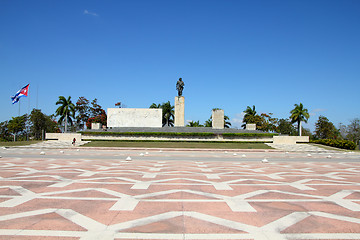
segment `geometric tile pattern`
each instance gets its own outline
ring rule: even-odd
[[[327,161],[327,156],[303,156],[303,160],[292,160],[293,155],[289,154],[280,156],[276,153],[269,153],[269,163],[238,156],[233,158],[229,154],[205,152],[196,154],[175,152],[142,154],[132,152],[133,161],[126,161],[124,154],[117,152],[81,152],[71,151],[38,157],[31,149],[20,152],[4,155],[0,160],[0,239],[157,239],[255,239],[259,240],[278,239],[360,239],[360,162],[357,155],[339,157],[338,161]],[[271,157],[276,158],[284,161],[271,161]]]

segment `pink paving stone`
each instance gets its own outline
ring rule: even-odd
[[[243,164],[249,165],[249,169],[236,166],[231,162],[204,162],[208,169],[213,169],[209,174],[220,173],[228,171],[233,172],[230,176],[219,175],[221,179],[208,179],[194,161],[178,162],[167,161],[159,172],[153,172],[145,170],[153,167],[158,161],[135,161],[118,166],[110,165],[119,160],[90,161],[92,162],[75,161],[79,164],[69,164],[75,160],[60,159],[56,162],[46,162],[46,159],[40,159],[37,164],[24,164],[39,170],[43,169],[46,173],[61,176],[72,179],[89,179],[99,177],[119,176],[141,181],[165,179],[169,179],[178,177],[194,179],[190,181],[182,179],[176,180],[176,184],[170,184],[172,181],[151,184],[148,189],[131,189],[134,183],[120,184],[122,181],[114,178],[97,183],[91,183],[92,179],[85,183],[74,183],[68,186],[60,188],[46,188],[59,180],[52,179],[47,183],[20,181],[1,181],[1,185],[20,185],[35,192],[61,191],[88,187],[93,188],[105,188],[131,195],[145,194],[174,189],[189,189],[228,196],[235,196],[241,194],[263,189],[278,190],[322,196],[329,196],[343,189],[360,189],[360,186],[338,184],[345,181],[359,182],[359,177],[340,174],[345,180],[336,180],[331,183],[327,181],[332,179],[319,176],[312,176],[313,174],[337,172],[350,167],[357,167],[353,162],[351,166],[342,167],[338,164],[316,163],[309,165],[302,163],[281,163],[276,166],[245,162]],[[212,200],[212,198],[182,192],[154,197],[160,202],[140,202],[133,211],[109,211],[115,201],[96,201],[84,200],[36,199],[13,208],[0,208],[1,215],[25,211],[36,210],[40,208],[53,207],[71,209],[104,224],[114,224],[173,211],[192,211],[256,226],[262,226],[294,212],[301,211],[323,211],[340,215],[359,218],[359,212],[353,212],[333,203],[327,202],[271,202],[271,199],[308,199],[307,197],[295,196],[286,194],[270,193],[256,196],[251,199],[269,199],[269,202],[250,202],[250,205],[258,212],[232,212],[229,206],[224,201],[214,202],[163,202],[162,199],[181,199]],[[199,179],[212,182],[221,182],[236,179],[248,179],[246,178],[256,179],[246,183],[262,183],[266,180],[286,183],[304,179],[325,179],[323,180],[314,180],[328,185],[311,185],[316,190],[300,190],[293,187],[275,184],[264,186],[258,185],[234,184],[230,184],[233,190],[217,190],[209,183],[200,183],[194,180]],[[210,226],[202,221],[188,217],[177,217],[183,220],[183,231],[201,233],[226,233],[230,230],[214,224]],[[79,168],[100,171],[95,164],[112,167],[108,170],[103,170],[91,177],[80,177],[81,172],[72,170],[72,168]],[[178,224],[178,219],[153,224],[152,228],[165,232]],[[96,191],[89,191],[80,193],[64,194],[61,196],[84,197],[112,197],[111,195],[103,194]],[[130,169],[159,174],[156,178],[150,179],[142,178],[143,174],[129,171],[122,172],[126,169]],[[283,179],[276,180],[260,175],[279,172],[289,172],[285,175],[280,175]],[[47,168],[50,163],[64,164],[63,168],[48,170]],[[45,227],[52,225],[45,219],[38,222],[34,227]],[[307,174],[299,172],[296,168],[309,168],[317,172]],[[163,174],[163,172],[178,171],[178,169],[195,173],[171,174]],[[264,172],[258,174],[249,170],[261,167]],[[30,176],[42,175],[45,173],[35,173]],[[350,227],[356,232],[360,232],[356,227]],[[344,232],[341,226],[337,231]],[[19,173],[26,170],[19,168]],[[29,237],[21,239],[38,239]],[[147,168],[142,168],[138,165],[143,165]],[[112,181],[113,184],[104,184]],[[337,223],[328,222],[329,225]],[[323,166],[328,164],[330,168]],[[65,171],[75,171],[71,173]]]
[[[155,196],[144,198],[145,199],[198,199],[210,199],[214,200],[218,198],[213,197],[209,197],[193,193],[183,192],[177,192],[175,193],[167,194]]]
[[[311,216],[292,226],[281,232],[284,233],[336,233],[340,232],[345,233],[360,233],[360,224],[338,220],[315,216]]]
[[[0,195],[4,195],[15,196],[19,196],[21,195],[17,192],[9,188],[0,188]]]
[[[86,191],[74,192],[58,194],[55,194],[49,195],[55,197],[59,196],[68,197],[75,197],[92,198],[117,198],[114,196],[109,194],[94,190],[88,190]]]
[[[182,211],[183,207],[182,208],[182,203],[176,202],[156,202],[150,203],[144,202],[140,202],[134,211],[113,211],[117,213],[117,214],[112,220],[111,224],[114,224],[126,221],[147,217],[164,213],[171,211]]]
[[[79,240],[79,238],[67,237],[66,238],[62,237],[56,237],[38,236],[18,236],[20,235],[12,236],[1,236],[0,234],[0,240],[34,240]]]
[[[55,213],[49,213],[45,214],[26,217],[24,218],[20,218],[4,221],[1,222],[1,229],[16,229],[37,230],[42,230],[61,229],[65,231],[85,231],[87,230],[75,224],[59,215]]]
[[[336,212],[347,211],[344,208],[334,203],[328,202],[293,202],[292,205],[297,206],[303,210],[300,211],[319,211],[332,212]],[[273,202],[269,202],[265,203],[256,203],[258,206],[266,209],[274,211],[282,209],[285,209],[288,204],[289,203]],[[251,205],[254,206],[254,204]]]
[[[190,217],[185,216],[183,219],[184,232],[188,233],[199,234],[210,233],[208,234],[215,233],[221,233],[234,234],[245,233],[245,232],[238,230],[230,228],[216,224],[205,221],[200,220]]]
[[[184,231],[184,227],[183,218],[181,215],[180,217],[176,217],[165,221],[160,221],[158,222],[145,225],[124,230],[123,232],[147,233],[183,233]]]
[[[360,200],[360,192],[355,192],[351,194],[348,196],[344,198],[346,199],[355,199]]]
[[[318,199],[314,197],[301,196],[297,195],[293,195],[290,193],[285,193],[271,192],[267,192],[269,193],[265,193],[248,198],[247,198],[248,200],[253,199],[289,199]]]
[[[150,192],[154,192],[170,190],[175,189],[189,189],[197,191],[210,192],[208,193],[214,192],[212,193],[216,192],[216,191],[213,186],[213,185],[208,184],[206,185],[158,185],[152,184],[151,186],[150,184],[148,191]],[[217,193],[219,193],[218,191]]]

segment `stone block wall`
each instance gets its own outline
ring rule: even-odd
[[[218,110],[212,110],[212,128],[217,129],[224,129],[224,110],[220,109],[216,109]]]
[[[151,109],[129,108],[107,108],[107,127],[162,127],[162,109]]]

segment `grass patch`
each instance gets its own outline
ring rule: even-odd
[[[236,142],[186,142],[152,141],[142,141],[144,142],[138,141],[93,141],[89,143],[82,146],[87,147],[128,147],[151,148],[193,148],[224,149],[270,149],[272,148],[263,143]]]
[[[24,146],[33,144],[41,142],[41,141],[32,140],[30,141],[23,141],[7,142],[0,142],[0,146],[4,147],[19,146]]]

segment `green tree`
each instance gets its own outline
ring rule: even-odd
[[[105,111],[98,103],[96,97],[95,99],[91,101],[91,104],[89,108],[89,113],[90,117],[88,119],[86,123],[87,128],[90,129],[91,129],[91,123],[99,123],[104,126],[108,125],[107,124],[107,116]]]
[[[56,103],[56,105],[61,105],[57,108],[56,112],[56,116],[60,116],[59,121],[60,125],[65,119],[64,129],[65,127],[64,132],[67,132],[67,129],[68,121],[72,127],[73,123],[73,120],[71,119],[75,118],[75,105],[72,103],[70,95],[67,99],[63,96],[59,96],[59,100]]]
[[[212,127],[212,117],[209,118],[209,119],[205,121],[204,126],[205,127]]]
[[[324,116],[319,116],[319,118],[317,122],[315,124],[315,137],[318,139],[335,139],[340,137],[340,133],[338,129],[334,126],[332,122],[331,122]]]
[[[42,138],[42,134],[46,129],[46,116],[38,109],[33,109],[30,115],[31,126],[30,128],[31,132],[35,139],[40,139]]]
[[[291,115],[290,118],[292,123],[293,123],[297,122],[298,126],[298,131],[300,137],[302,134],[301,127],[301,123],[303,122],[307,123],[307,119],[308,120],[310,116],[308,112],[308,109],[304,108],[302,103],[293,105],[296,107],[294,109],[290,111]]]
[[[162,126],[167,126],[165,125],[172,127],[174,126],[174,106],[171,105],[170,101],[168,101],[168,102],[160,104],[158,104],[152,103],[150,107],[151,108],[161,108],[162,110]]]
[[[230,119],[227,115],[224,115],[224,128],[230,128],[231,124]]]
[[[21,136],[21,135],[26,133],[26,125],[28,116],[27,117],[27,114],[17,117],[13,117],[8,123],[8,131],[13,134],[14,138],[14,142],[16,140],[16,136]]]
[[[254,104],[253,107],[247,106],[247,107],[244,112],[243,122],[244,124],[240,127],[246,128],[246,124],[256,124],[256,128],[259,130],[265,131],[267,132],[271,131],[275,131],[277,122],[277,118],[273,118],[271,113],[267,114],[263,113],[259,115],[256,111],[255,106]]]
[[[346,130],[347,134],[346,137],[347,139],[352,141],[356,143],[357,144],[359,144],[360,138],[360,119],[358,118],[354,118],[356,119],[351,120],[349,125],[347,126]]]
[[[291,122],[290,120],[286,119],[279,119],[278,122],[278,124],[276,128],[276,132],[280,133],[281,134],[291,135],[290,136],[296,135],[297,132],[295,127],[294,126]]]
[[[167,103],[162,104],[163,116],[163,126],[165,126],[165,125],[173,127],[174,125],[174,105],[173,107],[170,103],[170,101],[166,102]]]
[[[51,116],[45,115],[46,119],[46,132],[51,133],[61,133],[61,130],[60,130],[58,122],[56,120],[54,115],[49,115]]]
[[[80,129],[84,129],[86,123],[90,117],[91,113],[90,109],[89,100],[84,97],[79,97],[79,98],[76,103],[75,107],[76,115],[76,124]]]
[[[150,107],[148,108],[161,108],[161,104],[158,104],[152,103]]]
[[[243,123],[242,127],[245,129],[246,128],[246,124],[252,124],[258,122],[259,120],[257,113],[255,109],[255,105],[252,106],[254,107],[247,106],[247,107],[244,112],[245,114],[243,118],[244,125]]]
[[[276,130],[278,119],[273,117],[272,118],[273,113],[265,114],[267,113],[261,113],[260,116],[258,115],[255,116],[255,121],[257,128],[258,129],[262,131],[269,132],[275,132]]]
[[[11,136],[9,131],[8,128],[8,121],[5,121],[0,123],[0,141],[9,141],[11,140]]]
[[[199,121],[194,122],[196,121],[192,121],[188,122],[189,123],[185,126],[188,127],[202,127],[204,126],[200,124]]]
[[[309,136],[310,139],[314,139],[314,138],[310,130],[310,129],[302,127],[302,136]]]
[[[41,110],[37,109],[33,109],[30,115],[29,119],[31,123],[31,128],[30,126],[31,133],[34,137],[36,139],[42,139],[43,135],[43,133],[48,132],[60,132],[57,122],[53,120],[51,116],[48,116],[42,113]]]
[[[95,117],[103,114],[105,110],[102,109],[101,105],[99,105],[97,101],[99,101],[96,98],[95,99],[91,101],[90,112],[90,117]]]

